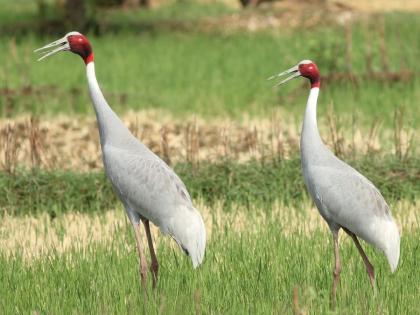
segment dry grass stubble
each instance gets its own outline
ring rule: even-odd
[[[288,158],[299,151],[300,123],[295,122],[287,115],[279,111],[274,113],[270,118],[251,118],[245,115],[239,120],[224,119],[205,120],[195,115],[183,120],[175,118],[163,111],[128,112],[123,119],[134,135],[169,164],[175,164],[181,162],[199,163],[201,161],[213,162],[227,159],[244,162],[254,159],[275,158]],[[80,117],[58,117],[54,119],[23,117],[10,120],[0,119],[0,142],[5,144],[0,147],[0,170],[11,172],[18,167],[86,171],[101,169],[102,163],[95,117],[84,118]],[[374,122],[368,129],[354,128],[354,126],[343,127],[343,116],[339,121],[334,112],[330,112],[325,119],[319,120],[320,132],[327,144],[337,154],[351,156],[375,152],[387,154],[396,152],[404,158],[413,148],[415,131],[400,125],[398,131],[382,128],[380,122]]]
[[[84,250],[92,243],[111,244],[113,239],[118,236],[126,236],[125,229],[132,229],[122,207],[119,207],[100,214],[90,215],[78,213],[67,213],[52,220],[46,213],[36,217],[27,216],[23,217],[9,216],[5,215],[2,219],[0,226],[0,251],[7,256],[22,255],[25,261],[30,262],[53,252],[61,254],[72,249]],[[257,235],[264,227],[273,222],[279,229],[272,233],[280,233],[286,237],[303,234],[308,235],[318,229],[329,234],[327,226],[312,203],[308,200],[300,204],[298,208],[283,205],[276,201],[270,210],[258,208],[252,209],[245,209],[241,206],[233,206],[233,211],[227,213],[223,210],[221,202],[210,207],[203,202],[199,200],[195,203],[203,215],[205,222],[208,240],[211,242],[213,234],[228,228],[235,233],[251,233]],[[393,213],[403,235],[419,229],[420,225],[420,217],[417,210],[419,205],[418,201],[412,203],[405,201],[401,201],[393,205]],[[152,233],[157,246],[178,246],[168,237],[163,237],[152,224]],[[134,244],[127,240],[125,244],[132,250],[136,250]]]

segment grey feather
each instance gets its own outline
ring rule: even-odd
[[[122,202],[132,223],[136,224],[143,218],[151,221],[165,234],[172,236],[184,251],[191,257],[194,267],[198,266],[203,260],[206,241],[206,234],[203,220],[199,212],[193,205],[189,194],[184,184],[174,171],[162,160],[131,134],[128,129],[108,105],[97,83],[93,63],[86,65],[90,93],[97,118],[105,171],[113,186],[115,191]]]
[[[301,143],[301,155],[302,171],[307,188],[319,211],[328,224],[331,230],[335,233],[341,228],[345,228],[385,252],[393,271],[398,264],[400,240],[398,229],[393,219],[386,201],[373,183],[353,168],[336,157],[324,144],[319,135],[316,120],[316,103],[318,95],[318,89],[312,89],[309,97],[302,128]]]

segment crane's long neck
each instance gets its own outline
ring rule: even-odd
[[[86,68],[89,90],[94,109],[96,114],[102,148],[106,142],[107,143],[118,146],[120,144],[124,144],[125,141],[129,141],[133,137],[127,128],[110,107],[106,101],[101,91],[97,81],[95,73],[94,62],[87,63]]]
[[[309,161],[315,161],[320,157],[321,152],[324,148],[324,145],[319,134],[317,123],[317,102],[319,91],[319,87],[312,87],[309,95],[306,107],[304,119],[302,127],[301,138],[300,145],[301,143],[301,153],[302,163],[306,163]]]

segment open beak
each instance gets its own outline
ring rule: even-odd
[[[65,51],[70,50],[70,46],[66,37],[64,37],[44,46],[33,51],[38,52],[42,55],[41,56],[38,60],[39,61],[48,57],[61,51]]]
[[[270,80],[280,77],[281,77],[285,75],[292,74],[289,76],[275,85],[276,86],[278,86],[283,84],[290,80],[291,80],[297,77],[301,76],[301,73],[299,72],[298,65],[295,66],[285,71],[278,74],[272,76],[267,79]]]

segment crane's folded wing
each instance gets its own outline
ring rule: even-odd
[[[146,154],[141,154],[107,145],[103,148],[104,156],[104,162],[106,165],[107,174],[120,198],[131,207],[139,211],[143,211],[141,215],[153,221],[153,217],[158,214],[162,215],[180,205],[192,207],[191,198],[184,184],[172,169],[163,161],[151,152]]]
[[[323,209],[319,210],[325,212],[327,217],[335,223],[350,229],[359,227],[361,225],[365,225],[372,220],[381,219],[389,219],[391,217],[388,205],[379,191],[369,180],[352,168],[346,169],[338,169],[330,167],[315,166],[311,171],[317,179],[315,187],[315,193],[319,203]]]

